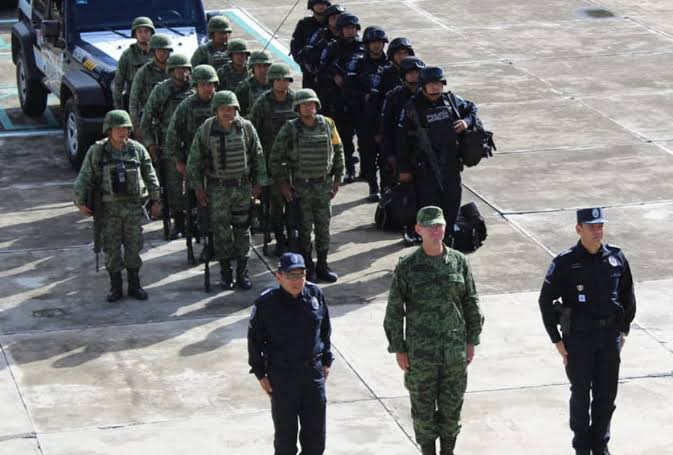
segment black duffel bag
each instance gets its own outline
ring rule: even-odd
[[[450,247],[461,252],[469,252],[476,251],[483,243],[487,237],[487,230],[484,218],[480,213],[475,203],[471,202],[461,207],[452,233],[452,239]]]
[[[459,135],[459,142],[458,151],[462,164],[468,167],[476,166],[480,162],[482,158],[488,158],[493,156],[493,150],[497,150],[493,138],[493,133],[484,129],[481,120],[477,118],[475,124],[468,128]],[[451,92],[448,97],[452,109],[456,118],[461,118],[460,114],[454,101],[453,95]]]
[[[416,221],[416,197],[413,184],[409,183],[398,183],[398,184],[384,191],[378,204],[375,213],[375,224],[378,229],[387,230],[397,230],[407,225],[413,225]]]

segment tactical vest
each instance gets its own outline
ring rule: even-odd
[[[291,122],[294,138],[295,148],[298,156],[297,161],[297,167],[294,173],[295,177],[303,179],[322,178],[330,174],[333,162],[333,150],[331,134],[328,124],[321,115],[316,118],[317,124],[312,128],[308,128],[298,119],[292,120]]]
[[[231,61],[226,51],[227,47],[226,44],[224,50],[216,50],[210,41],[207,46],[208,64],[212,66],[216,71],[223,67],[225,65]]]
[[[250,111],[254,105],[258,98],[260,96],[268,90],[272,88],[268,85],[264,85],[260,84],[253,78],[247,81],[248,99],[249,102],[248,111]]]
[[[169,96],[164,101],[162,109],[160,111],[160,126],[163,139],[164,138],[168,128],[172,116],[180,102],[192,95],[192,92],[187,83],[182,89],[178,87],[173,83],[168,89],[169,91]]]
[[[242,81],[248,77],[248,73],[245,69],[242,73],[235,72],[232,67],[230,62],[218,71],[219,87],[220,90],[228,90],[233,91],[236,86]]]
[[[212,115],[211,103],[212,99],[204,102],[199,98],[197,94],[194,94],[189,107],[189,114],[187,126],[187,131],[185,131],[185,139],[189,140],[184,145],[188,154],[194,137],[198,128]]]
[[[141,174],[139,154],[134,141],[129,141],[124,149],[115,157],[112,152],[108,147],[108,140],[105,139],[95,144],[100,147],[99,160],[99,166],[101,170],[101,183],[102,197],[105,202],[136,200],[141,199],[146,193],[146,188]]]
[[[278,102],[270,97],[267,103],[267,110],[266,114],[268,119],[270,119],[272,140],[276,138],[280,130],[285,124],[288,121],[297,118],[297,113],[292,107],[293,98],[291,94],[288,94],[288,98],[282,102]]]
[[[229,131],[225,131],[216,124],[218,118],[214,117],[210,117],[204,124],[201,134],[202,134],[201,140],[208,150],[209,157],[208,162],[208,171],[207,173],[209,180],[229,180],[240,179],[248,175],[249,164],[246,149],[248,137],[240,119],[234,120],[232,127]]]

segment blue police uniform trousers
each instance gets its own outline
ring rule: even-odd
[[[568,363],[566,367],[566,373],[571,384],[570,409],[570,427],[574,434],[573,447],[578,451],[600,450],[606,446],[610,437],[610,421],[615,408],[614,402],[617,394],[620,359],[620,336],[615,326],[572,333],[563,337],[568,354]]]
[[[322,455],[325,449],[326,433],[326,402],[325,381],[320,358],[297,365],[273,365],[273,359],[269,371],[269,377],[272,387],[271,407],[275,430],[274,443],[275,455],[297,455],[297,442],[298,422],[300,426],[299,437],[301,448],[301,455]]]

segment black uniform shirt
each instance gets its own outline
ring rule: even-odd
[[[619,332],[628,333],[636,311],[636,303],[631,272],[628,262],[619,247],[604,244],[596,254],[589,253],[579,241],[575,246],[557,256],[550,265],[539,298],[539,303],[544,324],[552,342],[556,343],[561,340],[557,326],[557,318],[553,306],[554,299],[561,298],[563,305],[572,308],[572,321],[589,321],[617,317]]]
[[[322,27],[322,24],[313,16],[308,16],[299,20],[293,33],[290,45],[290,51],[293,58],[298,64],[309,63],[304,61],[304,56],[302,55],[305,47],[314,33]]]
[[[331,327],[328,309],[322,292],[318,286],[312,283],[306,283],[303,291],[296,299],[280,287],[264,291],[255,302],[250,318],[248,332],[248,347],[250,371],[259,379],[267,375],[269,365],[298,365],[318,357],[325,366],[331,366],[333,359],[330,339]]]

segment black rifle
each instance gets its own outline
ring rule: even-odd
[[[170,240],[170,211],[168,201],[168,189],[166,185],[166,160],[164,160],[162,155],[160,135],[158,131],[158,126],[156,123],[153,127],[155,143],[158,149],[157,166],[155,166],[159,174],[160,198],[162,209],[163,234],[166,241]]]
[[[411,102],[406,105],[405,113],[415,127],[415,130],[419,148],[423,152],[432,171],[436,181],[441,191],[444,191],[441,174],[438,161],[427,132],[427,128],[423,127],[420,121],[414,104]]]
[[[186,207],[185,214],[185,235],[187,250],[187,255],[188,263],[195,266],[197,263],[193,249],[193,239],[198,232],[198,225],[196,219],[198,215],[194,213],[196,209],[198,212],[198,203],[196,200],[195,192],[189,188],[186,178],[183,181],[183,193],[185,200]],[[197,239],[197,244],[200,240],[200,237],[196,235]]]
[[[95,254],[96,272],[99,272],[99,256],[101,249],[101,236],[103,223],[102,204],[102,194],[98,185],[94,184],[88,191],[86,205],[93,214],[94,228],[94,235],[93,250]]]
[[[261,218],[260,222],[263,235],[263,254],[269,257],[268,246],[271,240],[270,211],[270,197],[271,185],[262,188],[261,203]]]
[[[209,228],[209,207],[204,207],[199,205],[198,211],[199,211],[199,226],[200,235],[203,239],[203,250],[201,257],[204,263],[204,290],[206,293],[210,292],[210,271],[209,264],[211,257],[211,236]]]
[[[293,191],[293,196],[291,200],[286,202],[285,218],[287,234],[288,250],[289,252],[302,253],[300,240],[302,224],[302,212],[299,199]]]

